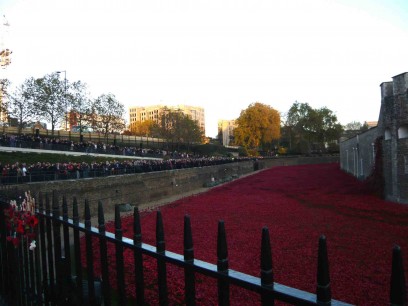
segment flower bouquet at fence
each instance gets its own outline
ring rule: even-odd
[[[38,224],[38,219],[35,215],[35,201],[30,192],[26,192],[25,197],[21,203],[19,203],[15,200],[11,200],[8,208],[4,209],[5,223],[7,235],[6,237],[7,241],[11,242],[15,247],[19,247],[20,241],[25,240],[30,244],[30,250],[33,250],[35,248],[35,244],[36,228]]]

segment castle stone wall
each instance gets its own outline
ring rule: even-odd
[[[375,149],[374,145],[376,140],[378,136],[378,128],[372,128],[367,131],[357,136],[344,141],[340,143],[340,163],[341,169],[361,179],[367,178],[372,172],[375,161]]]
[[[380,85],[381,89],[381,106],[377,129],[368,134],[364,133],[340,143],[340,152],[341,168],[346,171],[360,178],[366,178],[367,174],[364,159],[370,164],[370,151],[373,152],[373,147],[372,145],[377,137],[382,137],[384,186],[385,195],[387,200],[403,203],[408,203],[408,73],[403,73],[393,77],[393,82],[385,82]],[[356,167],[356,159],[361,163],[361,167]],[[371,157],[371,168],[374,162]]]

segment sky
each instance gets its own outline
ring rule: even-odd
[[[397,75],[408,71],[408,1],[402,0],[160,0],[0,0],[0,15],[4,15],[11,26],[0,28],[0,43],[13,51],[11,65],[0,71],[16,87],[29,77],[40,77],[56,71],[65,71],[69,82],[80,80],[87,83],[90,94],[93,98],[105,93],[113,93],[126,108],[160,104],[174,105],[181,104],[204,107],[205,111],[207,136],[215,137],[217,133],[217,121],[235,119],[252,103],[259,102],[272,106],[284,116],[294,102],[309,103],[313,108],[328,107],[336,114],[340,123],[378,121],[381,98],[379,85]]]

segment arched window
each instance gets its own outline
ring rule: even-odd
[[[399,127],[398,132],[398,138],[400,139],[404,138],[408,138],[408,126],[406,125]]]
[[[390,140],[391,138],[391,133],[390,129],[385,129],[385,133],[384,138],[386,140]]]

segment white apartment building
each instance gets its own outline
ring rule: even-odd
[[[234,134],[234,130],[236,127],[236,120],[219,120],[218,123],[218,135],[220,135],[222,140],[222,145],[225,146],[230,146],[230,144]]]
[[[147,120],[151,120],[158,123],[165,108],[174,111],[180,111],[191,118],[191,119],[196,121],[204,134],[205,132],[205,121],[204,108],[195,106],[181,105],[174,106],[156,105],[151,106],[135,107],[130,107],[129,111],[130,119],[130,124],[137,122],[143,122]]]

